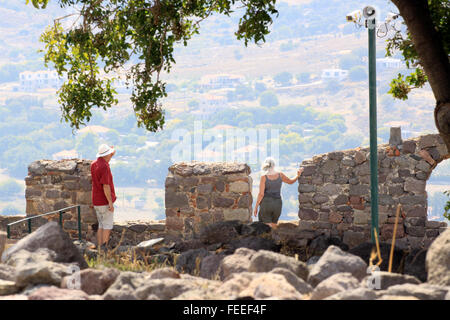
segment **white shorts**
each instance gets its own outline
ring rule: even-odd
[[[109,230],[113,229],[113,214],[114,213],[109,210],[109,205],[106,205],[102,206],[94,206],[95,211],[97,216],[98,224],[98,228],[101,229],[109,229]]]

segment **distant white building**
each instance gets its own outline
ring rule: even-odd
[[[56,89],[60,87],[64,80],[58,76],[56,71],[42,70],[37,72],[26,71],[19,74],[20,88],[21,91],[33,92],[39,89],[50,88],[54,88]]]
[[[232,88],[242,84],[245,78],[241,75],[223,74],[213,74],[209,75],[206,75],[202,77],[199,84],[201,88],[206,89],[213,89]]]
[[[384,58],[377,58],[376,61],[377,68],[382,69],[380,70],[391,69],[398,69],[402,67],[403,65],[402,61],[400,59],[396,59],[388,57]]]
[[[335,79],[339,81],[341,81],[347,77],[348,75],[348,70],[338,69],[324,69],[322,72],[321,76],[322,80],[326,80]]]

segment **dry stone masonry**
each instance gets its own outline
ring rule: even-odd
[[[370,220],[371,222],[369,147],[328,153],[316,156],[309,160],[303,161],[301,165],[305,170],[299,180],[299,222],[298,231],[305,238],[313,238],[321,234],[340,238],[351,247],[370,240]],[[390,240],[393,233],[397,204],[402,204],[404,215],[400,217],[397,235],[397,245],[405,247],[427,247],[447,226],[445,222],[427,221],[427,204],[426,181],[437,164],[450,156],[442,138],[436,134],[423,135],[417,138],[402,141],[399,128],[392,128],[390,143],[378,146],[379,194],[379,215],[380,237],[382,241]]]
[[[243,163],[211,163],[195,162],[179,162],[171,166],[165,182],[166,227],[168,232],[181,233],[187,236],[194,236],[204,226],[218,221],[237,220],[245,222],[251,221],[252,196],[251,191],[252,181],[249,166]]]

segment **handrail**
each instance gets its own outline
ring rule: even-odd
[[[70,209],[77,208],[77,212],[78,232],[78,237],[81,242],[82,235],[81,232],[81,206],[79,205],[75,205],[73,206],[72,206],[53,211],[38,215],[27,217],[11,223],[7,224],[7,237],[9,240],[10,236],[10,227],[15,224],[22,223],[20,222],[28,221],[28,233],[32,232],[31,224],[31,220],[35,218],[36,218],[53,214],[59,213],[59,223],[62,228],[63,224],[63,213]]]

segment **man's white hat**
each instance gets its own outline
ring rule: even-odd
[[[115,150],[106,144],[103,144],[99,146],[97,155],[96,156],[97,158],[100,157],[106,156],[114,152]]]

